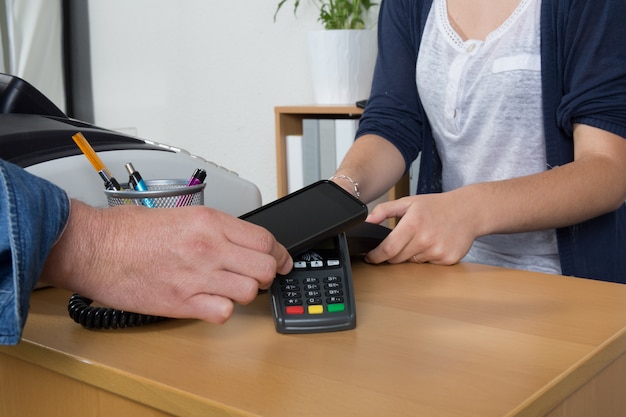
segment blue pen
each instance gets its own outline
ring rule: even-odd
[[[133,188],[134,190],[139,191],[149,191],[139,172],[134,169],[132,163],[126,163],[125,166],[129,174],[129,183]],[[156,207],[155,206],[152,200],[145,197],[142,201],[145,206],[152,208]]]

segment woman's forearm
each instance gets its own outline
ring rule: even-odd
[[[341,163],[335,175],[345,175],[351,178],[359,184],[360,199],[367,203],[374,200],[386,192],[401,178],[405,171],[405,163],[404,159],[396,147],[382,137],[374,135],[365,135],[356,140]],[[349,192],[354,193],[353,185],[349,181],[339,178],[334,181]]]

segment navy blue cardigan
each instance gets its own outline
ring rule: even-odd
[[[544,123],[548,169],[571,162],[573,158],[572,130],[575,123],[586,124],[626,137],[626,25],[623,20],[626,15],[626,0],[543,0],[541,16],[541,50]],[[380,9],[378,31],[379,51],[370,98],[360,122],[357,137],[367,134],[376,134],[385,138],[395,145],[405,158],[407,168],[422,152],[417,193],[441,192],[441,162],[415,85],[415,68],[422,32],[433,0],[383,0]],[[626,204],[616,211],[557,231],[562,274],[626,283]]]

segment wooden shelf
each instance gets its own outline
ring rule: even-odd
[[[355,106],[347,105],[302,105],[300,106],[275,106],[276,144],[277,184],[277,193],[278,197],[282,197],[288,193],[288,185],[286,151],[286,137],[290,135],[303,135],[302,122],[306,118],[325,119],[359,119],[363,110]],[[388,198],[393,200],[409,194],[409,178],[407,173],[390,191]]]

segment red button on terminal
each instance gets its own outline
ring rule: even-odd
[[[304,307],[302,306],[287,306],[286,309],[286,313],[289,314],[304,314]]]

